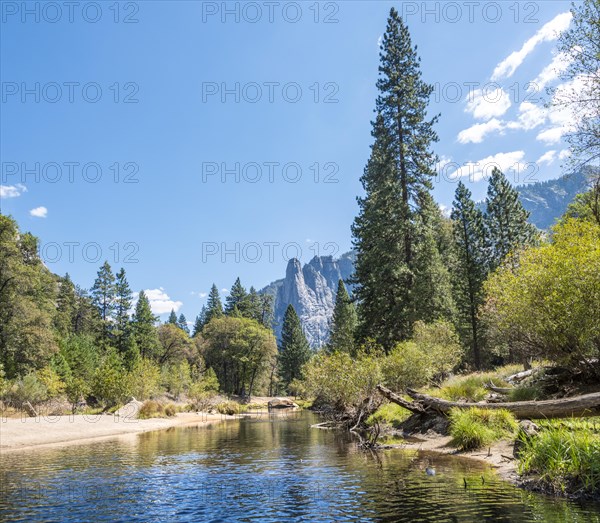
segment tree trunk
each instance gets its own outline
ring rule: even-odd
[[[479,407],[489,409],[505,409],[511,412],[516,418],[522,419],[565,418],[572,417],[596,415],[600,414],[600,393],[593,393],[574,397],[551,400],[493,403],[475,403],[453,402],[421,394],[409,389],[407,394],[422,406],[446,415],[452,408],[467,409],[473,407]],[[391,401],[405,407],[406,401],[400,398],[402,404],[384,394]]]
[[[401,397],[385,387],[381,385],[378,385],[377,388],[382,395],[392,402],[399,405],[404,408],[414,413],[423,413],[427,410],[423,406],[418,403],[414,402],[410,402],[405,400]]]

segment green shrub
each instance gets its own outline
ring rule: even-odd
[[[467,409],[452,409],[450,413],[450,434],[452,438],[452,444],[462,450],[469,450],[481,448],[503,438],[513,436],[517,430],[518,425],[513,415],[505,409],[487,409],[475,407]]]
[[[81,378],[71,378],[66,385],[66,392],[67,398],[72,405],[74,410],[77,403],[84,399],[89,394],[91,389],[89,385],[86,381]]]
[[[549,426],[541,431],[539,435],[524,441],[523,448],[519,455],[519,472],[523,474],[533,473],[539,475],[540,481],[554,491],[558,493],[582,491],[588,494],[598,494],[600,490],[600,438],[594,430],[581,426],[575,431],[569,425],[558,424],[556,427]]]
[[[95,372],[92,381],[91,393],[96,399],[96,400],[107,408],[112,407],[124,401],[129,393],[128,373],[125,369],[121,357],[114,351],[110,351]]]
[[[164,412],[165,416],[170,417],[175,416],[178,411],[177,407],[172,403],[168,403],[164,408]]]
[[[507,387],[509,385],[501,378],[497,372],[487,372],[485,373],[476,373],[463,376],[455,376],[443,383],[441,388],[435,395],[451,401],[468,401],[477,402],[483,400],[490,391],[485,386],[491,382],[497,387]]]
[[[47,399],[55,398],[65,392],[66,385],[56,371],[50,367],[46,367],[36,372],[39,381],[46,387],[46,395]]]
[[[191,383],[191,369],[187,360],[179,361],[181,362],[164,365],[161,370],[161,382],[168,392],[178,399],[182,393],[188,389]]]
[[[369,427],[377,423],[384,423],[396,427],[410,416],[411,412],[393,403],[387,403],[380,406],[377,411],[368,417],[366,422]]]
[[[240,414],[246,411],[246,407],[245,406],[233,401],[226,401],[219,403],[216,407],[217,411],[221,414],[228,415],[233,415]]]
[[[28,402],[34,405],[41,403],[48,398],[48,392],[45,384],[41,381],[36,373],[31,372],[23,377],[13,381],[11,385],[9,385],[6,395],[7,400],[16,407],[21,407],[24,403]]]
[[[130,392],[137,400],[145,400],[154,396],[160,392],[160,378],[161,376],[160,369],[155,363],[148,359],[144,358],[140,358],[135,363],[132,369],[128,374],[128,378]]]
[[[198,411],[207,411],[213,403],[219,389],[219,382],[215,372],[211,367],[205,371],[200,380],[192,383],[189,387],[188,396],[192,401],[192,408]]]
[[[154,400],[149,400],[144,402],[139,411],[138,416],[139,419],[146,419],[158,417],[162,416],[163,410],[163,406],[158,402]]]
[[[433,375],[433,372],[430,361],[414,342],[409,341],[397,344],[383,361],[382,366],[382,371],[386,385],[392,389],[397,391],[402,390],[408,387],[418,387],[426,384]]]

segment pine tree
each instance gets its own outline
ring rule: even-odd
[[[189,335],[190,334],[190,330],[188,325],[187,324],[187,320],[184,314],[180,314],[180,315],[177,321],[177,326],[187,334]]]
[[[234,283],[229,294],[226,298],[225,310],[225,314],[231,315],[233,311],[236,306],[240,314],[244,315],[247,303],[246,302],[247,294],[238,277]]]
[[[246,317],[250,319],[254,319],[256,321],[261,322],[262,315],[261,298],[254,287],[251,286],[244,300],[242,308]]]
[[[99,312],[102,322],[102,339],[105,343],[108,342],[116,304],[115,301],[116,292],[115,283],[115,277],[112,271],[111,267],[106,260],[97,273],[97,277],[91,290],[92,302]]]
[[[76,315],[77,305],[77,297],[75,291],[75,287],[68,273],[59,281],[59,288],[57,298],[57,308],[54,323],[56,330],[64,337],[70,336],[74,329],[74,323]]]
[[[132,322],[132,328],[133,338],[138,349],[142,357],[149,357],[156,356],[158,348],[158,339],[155,324],[158,319],[152,312],[149,301],[143,289],[139,294]]]
[[[116,275],[115,294],[115,328],[113,334],[115,338],[115,344],[120,353],[124,353],[127,349],[127,339],[130,335],[130,319],[129,314],[132,304],[132,293],[123,267]]]
[[[223,316],[223,309],[220,297],[219,292],[215,284],[213,284],[209,293],[207,303],[205,320],[205,324],[209,323],[213,318],[217,318]]]
[[[518,193],[510,184],[504,175],[498,168],[494,168],[491,175],[487,194],[485,220],[488,236],[490,243],[489,264],[492,270],[496,269],[505,259],[510,252],[517,251],[524,246],[535,243],[538,237],[537,228],[528,222],[529,214],[523,207],[519,199]]]
[[[301,378],[301,367],[310,359],[311,353],[310,347],[302,328],[300,320],[293,306],[290,304],[287,308],[284,317],[279,348],[279,359],[280,375],[282,380],[286,387],[292,380]]]
[[[351,300],[344,283],[341,278],[338,283],[336,298],[332,319],[332,325],[328,347],[330,352],[337,351],[354,354],[354,339],[357,322],[357,316],[355,307]]]
[[[199,315],[196,317],[192,332],[192,337],[194,337],[200,333],[206,323],[206,317],[207,311],[206,306],[203,306]]]
[[[428,192],[422,192],[420,204],[421,212],[417,217],[414,265],[414,315],[411,322],[422,321],[429,323],[443,319],[454,320],[456,313],[456,305],[454,301],[451,276],[448,268],[450,264],[449,253],[452,242],[449,227],[445,226],[447,219],[443,217],[440,209]]]
[[[453,232],[457,257],[454,282],[456,301],[460,316],[459,331],[472,350],[474,364],[477,369],[481,367],[481,329],[478,311],[484,300],[483,285],[488,273],[487,260],[487,243],[483,213],[477,208],[471,197],[471,193],[463,183],[459,182],[455,195],[451,217],[453,224]]]
[[[359,304],[359,339],[364,340],[371,338],[388,350],[396,343],[410,336],[413,322],[425,315],[432,304],[424,300],[415,301],[416,278],[432,271],[426,267],[427,259],[423,256],[417,259],[419,238],[425,234],[418,229],[424,224],[422,202],[428,200],[436,157],[429,147],[438,139],[433,127],[438,118],[427,119],[427,104],[434,88],[421,80],[420,62],[406,26],[396,11],[392,7],[381,46],[376,117],[372,132],[374,140],[370,157],[361,180],[367,196],[358,199],[360,210],[352,229],[357,256],[354,275],[351,281],[356,284],[354,292]]]
[[[173,308],[170,313],[169,317],[166,323],[176,325],[178,324],[178,318]]]

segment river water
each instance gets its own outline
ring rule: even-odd
[[[0,464],[0,521],[49,522],[244,522],[248,521],[273,522],[297,521],[316,522],[600,522],[600,506],[584,505],[544,497],[523,491],[501,481],[483,464],[458,458],[405,450],[386,450],[375,453],[360,451],[350,434],[311,428],[318,420],[311,412],[300,412],[220,423],[209,427],[189,426],[66,448],[12,453],[4,455]],[[435,475],[426,475],[426,466],[435,468]]]

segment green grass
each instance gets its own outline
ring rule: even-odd
[[[525,441],[523,449],[519,457],[519,473],[524,474],[535,474],[544,485],[555,493],[575,493],[598,494],[600,490],[600,438],[594,422],[593,426],[589,425],[590,421],[574,420],[565,420],[559,424],[554,420],[550,422],[539,423],[543,428],[539,435]]]
[[[450,413],[450,434],[452,438],[452,444],[461,450],[473,450],[483,447],[503,438],[513,437],[517,430],[518,425],[514,417],[509,411],[502,409],[488,409],[473,407],[468,409],[453,409]]]
[[[387,424],[396,427],[411,415],[410,411],[407,410],[394,403],[387,403],[380,406],[377,411],[369,416],[366,421],[367,425],[371,426],[377,423]]]
[[[508,395],[508,401],[512,402],[519,401],[527,401],[543,399],[543,391],[539,387],[533,386],[521,386],[513,389]]]
[[[295,402],[299,407],[301,409],[309,409],[313,406],[314,400],[296,399]]]

